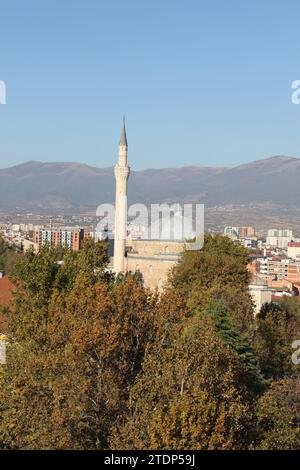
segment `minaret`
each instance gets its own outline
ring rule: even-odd
[[[125,118],[123,118],[123,126],[119,146],[119,153],[118,164],[116,165],[114,170],[116,182],[115,215],[115,228],[114,251],[114,270],[116,274],[124,271],[125,246],[127,223],[127,183],[130,171],[130,169],[127,163],[127,154],[128,148],[125,124]]]

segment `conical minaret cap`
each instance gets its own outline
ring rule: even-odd
[[[121,146],[126,146],[126,147],[128,146],[127,139],[126,130],[125,121],[125,117],[123,117],[123,125],[122,129],[121,136],[119,144]]]

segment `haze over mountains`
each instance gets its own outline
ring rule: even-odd
[[[290,157],[278,156],[230,168],[191,167],[158,169],[152,169],[141,171],[131,171],[129,182],[129,203],[197,202],[204,203],[209,207],[221,205],[258,203],[263,204],[276,204],[288,206],[300,206],[300,159]],[[78,163],[46,163],[30,161],[23,164],[0,170],[0,211],[14,211],[25,210],[39,213],[48,212],[72,212],[80,210],[96,210],[97,204],[114,202],[115,184],[113,168],[97,168]]]

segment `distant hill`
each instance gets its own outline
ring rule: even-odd
[[[156,169],[140,171],[131,171],[129,186],[129,202],[147,203],[168,202],[201,202],[208,206],[259,203],[270,203],[291,206],[300,206],[300,159],[290,157],[278,156],[230,168],[193,167]],[[101,169],[78,163],[44,163],[36,161],[30,161],[23,164],[0,170],[0,211],[26,210],[39,213],[46,212],[70,212],[87,209],[95,209],[98,204],[106,202],[114,202],[115,184],[112,167]]]

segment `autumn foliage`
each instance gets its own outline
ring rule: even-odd
[[[0,367],[0,447],[6,449],[225,449],[274,448],[300,448],[299,385],[297,369],[290,364],[290,343],[300,330],[300,309],[291,299],[276,306],[266,306],[255,322],[248,289],[247,251],[221,236],[207,236],[203,250],[184,253],[180,262],[170,274],[169,282],[163,293],[151,292],[144,287],[140,276],[129,274],[115,278],[108,268],[109,259],[105,242],[87,242],[79,253],[45,247],[38,255],[28,253],[20,258],[14,270],[14,278],[17,288],[14,298],[14,312],[7,337],[7,364]]]

